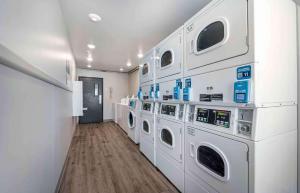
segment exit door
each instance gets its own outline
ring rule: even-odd
[[[81,77],[79,77],[79,81],[82,81],[83,85],[83,114],[84,115],[79,118],[79,122],[80,124],[91,123],[96,123],[103,122],[103,79],[101,78]]]

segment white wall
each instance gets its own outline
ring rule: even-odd
[[[68,40],[66,37],[66,33],[64,20],[62,20],[62,14],[59,0],[28,0],[24,1],[16,0],[0,0],[0,41],[1,45],[7,48],[24,59],[24,60],[38,68],[57,80],[62,83],[66,84],[66,60],[69,59],[72,66],[74,64],[74,60],[72,55],[70,52],[70,48]]]
[[[129,86],[129,94],[130,96],[135,95],[136,97],[139,87],[139,71],[137,70],[134,71],[129,73],[129,78],[128,82]]]
[[[54,193],[67,153],[75,126],[75,121],[72,117],[72,93],[23,73],[7,67],[8,63],[2,63],[0,67],[0,161],[0,193]],[[25,60],[30,64],[32,69],[38,68],[50,75],[66,85],[66,71],[65,64],[67,55],[72,61],[72,68],[73,75],[70,77],[75,77],[75,71],[73,58],[68,41],[67,35],[58,0],[30,0],[26,1],[12,0],[0,0],[0,45],[9,49],[12,53]]]
[[[128,74],[126,73],[110,72],[106,72],[94,70],[81,69],[77,69],[77,76],[103,78],[103,106],[103,119],[106,120],[114,119],[114,103],[116,103],[120,102],[121,98],[128,96],[129,92],[128,93],[129,88],[128,83]],[[109,95],[109,91],[111,87],[112,89],[112,94],[111,98]]]

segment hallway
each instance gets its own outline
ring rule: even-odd
[[[106,123],[83,125],[79,125],[75,132],[70,149],[65,171],[62,180],[59,193],[176,193],[178,192],[165,178],[162,174],[155,169],[139,151],[138,146],[131,142],[127,136],[121,130],[117,125],[111,122]]]

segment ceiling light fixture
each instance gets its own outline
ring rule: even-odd
[[[127,62],[127,66],[129,67],[132,66],[131,62]]]
[[[141,64],[138,66],[142,68],[144,66]]]
[[[94,59],[90,56],[88,56],[87,59],[87,61],[92,62],[93,60]]]
[[[97,22],[101,21],[101,17],[98,15],[94,13],[90,13],[89,15],[88,13],[88,16],[92,22]]]
[[[143,58],[143,54],[141,53],[140,52],[137,56],[139,57],[137,58]]]
[[[120,70],[121,72],[125,70],[121,67]]]
[[[95,49],[97,47],[93,44],[89,44],[86,46],[90,49]]]
[[[89,68],[93,67],[89,64],[86,66]]]

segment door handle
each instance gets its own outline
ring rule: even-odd
[[[99,95],[99,104],[102,104],[102,95]]]
[[[81,110],[86,111],[89,109],[86,107],[85,107]]]
[[[195,146],[193,143],[190,143],[190,155],[193,159],[195,156],[194,154]]]

